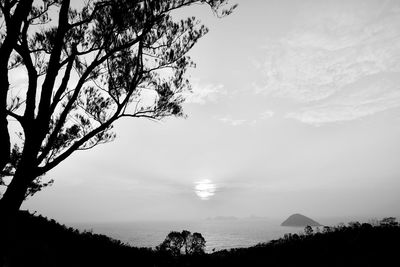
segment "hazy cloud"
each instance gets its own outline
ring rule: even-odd
[[[303,106],[300,110],[288,112],[287,117],[296,119],[306,123],[320,123],[351,120],[396,107],[399,102],[399,93],[398,80],[395,76],[400,76],[400,9],[397,2],[396,7],[379,3],[362,5],[358,2],[346,3],[342,5],[333,5],[330,12],[318,12],[319,6],[314,4],[311,9],[303,12],[303,22],[281,39],[268,42],[265,48],[265,61],[258,66],[264,75],[264,84],[254,85],[255,93],[278,98],[289,99]],[[365,84],[369,77],[377,77],[380,83],[376,82],[366,88],[360,86]],[[382,74],[385,79],[379,79]],[[312,17],[309,13],[316,13]]]
[[[228,124],[232,126],[238,126],[242,125],[248,121],[244,119],[234,119],[230,116],[224,116],[226,117],[222,117],[218,118],[218,120],[224,123]]]
[[[196,82],[192,84],[192,92],[187,92],[184,96],[186,100],[185,102],[187,103],[200,104],[204,104],[208,102],[216,102],[222,95],[226,95],[227,91],[225,90],[224,85],[220,84],[214,85],[216,84],[209,84],[201,85],[200,83]]]
[[[228,115],[220,117],[216,117],[216,119],[224,123],[228,124],[232,126],[249,125],[254,125],[260,122],[261,121],[266,120],[273,117],[275,113],[275,112],[271,110],[267,110],[263,112],[262,112],[257,115],[248,119],[246,118],[247,119],[239,118],[241,119],[234,118],[230,115]]]
[[[266,110],[268,111],[265,111],[260,114],[260,118],[263,119],[268,119],[274,116],[275,112],[271,110]]]
[[[296,112],[289,112],[286,117],[298,120],[302,122],[315,125],[319,125],[330,122],[347,121],[356,119],[394,108],[400,107],[400,97],[399,78],[389,78],[395,74],[383,75],[382,79],[377,79],[366,84],[361,88],[346,88],[347,90],[344,97],[343,93],[314,105],[307,106]]]

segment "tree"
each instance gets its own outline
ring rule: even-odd
[[[307,225],[304,229],[305,236],[306,234],[308,236],[313,234],[313,228],[311,226]]]
[[[206,242],[203,236],[199,233],[195,232],[194,234],[193,232],[192,238],[190,244],[191,244],[189,252],[192,255],[197,255],[204,254],[205,250]]]
[[[217,16],[229,15],[236,6],[228,6],[225,0],[86,0],[81,7],[70,7],[70,0],[17,1],[13,0],[0,0],[0,172],[0,186],[7,186],[0,200],[0,212],[3,216],[16,212],[27,195],[32,195],[52,182],[42,182],[42,176],[58,165],[76,151],[89,149],[97,145],[112,141],[115,137],[112,127],[114,122],[123,118],[145,118],[158,120],[168,116],[183,116],[182,105],[184,100],[183,93],[190,90],[190,85],[185,75],[186,70],[195,65],[186,54],[208,30],[194,16],[177,21],[170,12],[196,3],[208,5]],[[9,77],[13,71],[26,72],[27,85],[21,88],[18,84],[9,85]],[[10,137],[9,119],[18,123],[21,129],[17,133],[19,140],[13,141]],[[50,14],[58,14],[53,19]]]
[[[380,226],[389,227],[396,227],[400,224],[396,221],[396,218],[394,217],[387,217],[383,218],[380,222]]]
[[[357,221],[353,221],[348,223],[349,227],[354,229],[359,228],[361,227],[361,223]]]
[[[182,105],[184,100],[183,93],[190,90],[190,85],[185,75],[187,69],[195,65],[186,54],[208,30],[194,17],[176,20],[170,12],[195,4],[208,5],[217,16],[229,15],[236,6],[227,6],[227,0],[96,0],[76,1],[82,6],[72,7],[69,0],[0,0],[0,187],[4,188],[0,203],[0,255],[12,237],[13,218],[26,197],[35,193],[53,182],[41,180],[44,175],[78,150],[88,150],[97,145],[112,141],[115,137],[112,127],[114,122],[123,118],[146,118],[156,120],[169,116],[183,116]],[[10,78],[14,72],[25,73],[25,84],[10,84]],[[19,140],[12,139],[9,134],[15,130]],[[10,119],[20,127],[9,127]]]
[[[175,231],[170,232],[165,239],[157,248],[160,251],[166,252],[174,256],[178,256],[183,254],[188,255],[197,255],[204,254],[205,246],[206,242],[204,238],[201,234],[196,232],[192,234],[190,231],[184,230],[180,233]]]
[[[157,248],[158,250],[166,252],[174,256],[179,256],[181,253],[182,247],[183,249],[185,239],[184,239],[182,234],[181,233],[176,231],[172,231],[167,235],[165,239]]]

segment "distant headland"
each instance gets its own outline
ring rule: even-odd
[[[238,220],[238,218],[234,216],[218,216],[214,217],[207,217],[206,220],[224,221],[237,220]]]
[[[281,226],[297,227],[314,226],[322,226],[321,224],[317,222],[312,219],[301,214],[294,214],[290,216],[283,222],[282,222]]]

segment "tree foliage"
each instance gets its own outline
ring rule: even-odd
[[[314,232],[312,227],[308,225],[304,228],[304,233],[307,235],[312,235],[313,233]]]
[[[78,150],[85,150],[114,140],[113,123],[120,118],[146,118],[156,120],[169,116],[184,116],[182,108],[185,92],[190,91],[190,85],[185,75],[187,69],[195,65],[187,53],[208,30],[194,17],[177,20],[172,13],[176,10],[195,4],[207,4],[217,16],[229,15],[236,6],[228,6],[225,0],[92,0],[82,1],[80,6],[71,6],[69,0],[16,1],[0,0],[0,134],[1,146],[0,169],[0,185],[9,187],[0,202],[15,202],[14,207],[19,206],[22,198],[34,193],[52,182],[43,183],[40,177]],[[13,124],[19,123],[18,139],[14,141],[9,135],[11,119]],[[9,75],[25,73],[22,84],[10,84]],[[10,177],[10,182],[6,183],[4,177]]]
[[[183,254],[186,255],[197,255],[204,254],[205,246],[206,242],[204,238],[201,234],[196,232],[192,234],[190,231],[184,230],[181,232],[173,231],[169,233],[165,239],[157,248],[157,250],[170,254],[174,256],[178,256]]]

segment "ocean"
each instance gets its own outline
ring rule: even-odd
[[[239,219],[219,220],[214,219],[210,220],[188,221],[148,221],[138,222],[106,223],[76,224],[72,226],[81,230],[93,231],[93,233],[103,234],[122,241],[136,247],[155,247],[163,241],[169,232],[187,230],[191,232],[198,232],[202,234],[206,241],[206,251],[209,252],[216,250],[253,246],[259,243],[265,242],[282,237],[286,233],[301,233],[305,229],[296,227],[283,227],[279,225],[282,222],[264,219]]]

